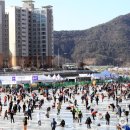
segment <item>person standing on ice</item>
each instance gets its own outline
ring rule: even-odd
[[[53,120],[51,124],[52,130],[55,130],[56,129],[57,121],[56,123],[55,118],[53,118]]]
[[[26,117],[24,117],[23,122],[23,129],[26,130],[27,130],[27,128],[28,120],[27,122],[28,118]]]
[[[106,111],[105,117],[106,121],[106,125],[109,125],[110,123],[110,114],[107,112]]]

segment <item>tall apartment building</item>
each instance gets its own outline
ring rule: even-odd
[[[44,64],[51,65],[51,63],[53,55],[53,21],[52,8],[51,6],[47,6],[40,9],[38,9],[34,8],[34,4],[32,0],[27,0],[29,1],[24,0],[26,1],[23,1],[23,7],[19,7],[15,6],[10,7],[8,11],[9,17],[8,16],[9,24],[9,50],[10,62],[10,66],[20,66],[24,67],[31,66],[37,66],[37,67]]]
[[[4,35],[4,40],[3,51],[4,49],[3,55],[4,53],[3,60],[3,67],[8,67],[9,55],[9,14],[7,13],[5,13],[5,20],[4,25],[5,23],[4,28],[4,33],[5,37]]]
[[[4,55],[5,54],[4,50],[4,46],[5,34],[4,28],[5,26],[5,2],[2,0],[0,0],[0,67],[4,66],[3,65]]]

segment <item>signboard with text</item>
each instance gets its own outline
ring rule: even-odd
[[[16,81],[16,79],[14,75],[12,78],[12,81]]]
[[[32,77],[32,81],[38,81],[38,76],[37,75],[33,75]]]

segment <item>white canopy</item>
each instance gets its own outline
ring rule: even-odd
[[[101,76],[108,78],[111,78],[112,77],[112,73],[106,70],[102,71],[101,74],[100,72]]]
[[[38,81],[45,81],[49,78],[43,74],[44,75],[38,75]]]
[[[50,76],[52,75],[48,75],[47,78],[48,83],[49,82],[53,82],[54,81],[52,77]]]
[[[57,78],[58,81],[63,81],[64,80],[58,73]]]
[[[38,81],[43,82],[53,82],[53,80],[51,76],[50,75],[46,76],[43,74],[44,75],[39,75],[38,77]]]
[[[101,77],[100,73],[93,73],[95,74],[91,74],[91,79],[101,79]]]
[[[56,75],[54,74],[52,78],[55,82],[56,81],[58,80]]]
[[[115,79],[119,77],[117,74],[109,72],[108,70],[105,70],[100,73],[96,73],[91,75],[91,78],[94,79]]]
[[[79,74],[79,77],[91,77],[91,74]]]
[[[0,76],[0,80],[2,85],[7,85],[16,84],[16,80],[15,76]]]

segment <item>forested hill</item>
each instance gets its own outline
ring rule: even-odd
[[[129,64],[130,60],[130,14],[126,14],[128,15],[123,15],[116,18],[106,23],[97,26],[86,30],[74,31],[55,31],[54,34],[54,41],[55,55],[59,54],[58,53],[58,47],[60,51],[59,50],[60,56],[64,56],[64,54],[67,54],[67,58],[71,59],[74,63],[75,62],[83,61],[88,64],[103,65],[112,65],[110,64],[119,65],[124,65]],[[87,25],[87,20],[86,23]]]

